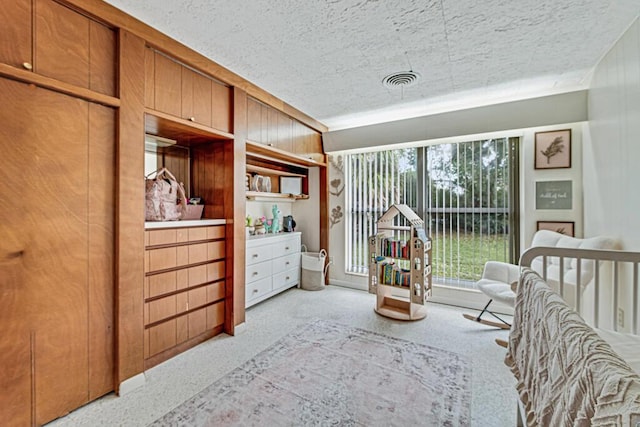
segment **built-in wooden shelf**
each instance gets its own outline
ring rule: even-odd
[[[149,134],[177,140],[183,145],[195,144],[200,143],[216,141],[230,141],[234,138],[233,134],[217,130],[200,124],[151,109],[145,109],[145,133]]]
[[[263,167],[249,164],[247,164],[246,167],[247,172],[254,172],[260,174],[272,175],[292,177],[306,177],[306,175],[297,173],[280,170]]]
[[[321,166],[326,166],[326,163],[317,161],[312,158],[308,158],[279,149],[271,146],[247,140],[246,143],[246,149],[247,155],[270,160],[275,160],[285,164],[308,167]]]
[[[246,191],[246,197],[248,200],[261,201],[265,201],[276,200],[284,202],[293,202],[297,200],[305,200],[309,198],[309,196],[303,194],[299,195],[295,195],[286,193],[274,193],[266,192],[250,191]]]

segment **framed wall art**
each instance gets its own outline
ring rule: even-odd
[[[535,133],[535,169],[544,169],[567,168],[571,168],[571,129],[559,130]]]
[[[565,221],[537,221],[537,230],[550,230],[571,237],[575,237],[575,232],[574,230],[575,226],[575,222]]]
[[[540,181],[536,182],[536,209],[572,209],[572,180],[565,180],[563,181]]]

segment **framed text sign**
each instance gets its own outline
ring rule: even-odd
[[[572,180],[567,180],[565,181],[540,181],[536,182],[536,209],[572,209]]]

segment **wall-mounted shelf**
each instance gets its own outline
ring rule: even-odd
[[[191,121],[182,119],[165,113],[147,108],[145,111],[145,133],[177,140],[180,140],[181,144],[188,144],[217,141],[232,141],[235,135],[229,133],[220,131]]]
[[[276,200],[284,202],[292,202],[296,200],[308,199],[308,185],[309,167],[314,166],[320,166],[327,165],[286,151],[281,149],[247,140],[246,145],[246,152],[247,162],[246,167],[247,175],[260,175],[270,179],[270,189],[273,193],[250,191],[249,188],[255,190],[255,187],[246,186],[246,196],[247,200],[270,202]],[[280,182],[284,177],[291,178],[300,178],[299,194],[281,193]],[[248,183],[252,178],[248,177]]]
[[[295,154],[267,145],[247,140],[246,143],[246,148],[247,156],[256,156],[282,162],[282,163],[308,167],[317,166],[326,166],[326,163],[316,161],[312,158],[308,158]]]
[[[297,200],[305,200],[309,198],[309,196],[304,194],[300,195],[287,194],[279,193],[259,192],[255,191],[246,191],[246,197],[248,200],[259,201],[272,201],[276,200],[280,202],[293,202]]]
[[[291,172],[279,170],[248,164],[247,163],[246,168],[247,172],[252,172],[260,174],[264,174],[281,176],[294,177],[306,177],[306,175],[298,173]]]

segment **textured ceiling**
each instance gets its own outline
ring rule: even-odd
[[[106,0],[111,4],[179,41],[334,129],[501,101],[544,95],[587,87],[592,68],[640,13],[640,0],[297,0],[225,0]],[[380,81],[390,73],[410,70],[420,73],[422,78],[409,88],[386,89]]]

